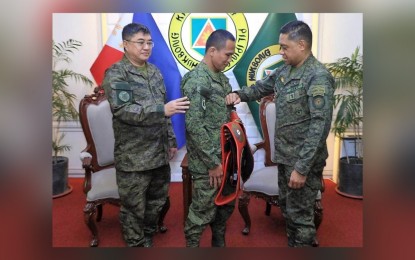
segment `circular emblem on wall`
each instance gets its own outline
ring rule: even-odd
[[[249,31],[247,22],[243,13],[219,13],[215,14],[211,13],[174,13],[170,22],[168,34],[170,48],[175,58],[182,66],[188,70],[192,69],[202,60],[205,53],[205,47],[207,39],[212,32],[218,29],[226,29],[236,37],[235,52],[229,65],[225,68],[224,73],[235,66],[242,56],[247,48],[249,40]]]
[[[250,62],[247,71],[246,78],[247,86],[252,86],[256,81],[264,78],[272,72],[276,68],[283,64],[283,60],[281,55],[279,53],[280,45],[272,45],[263,49],[256,54]]]
[[[256,81],[264,78],[268,75],[275,69],[284,63],[282,57],[279,53],[280,45],[271,45],[259,51],[252,59],[249,64],[249,66],[246,72],[246,83],[249,87],[255,84]],[[285,79],[281,79],[282,83]],[[255,101],[258,103],[261,101]]]
[[[121,91],[120,93],[119,91],[118,97],[121,101],[126,102],[128,102],[130,98],[130,97],[129,93],[125,91]]]

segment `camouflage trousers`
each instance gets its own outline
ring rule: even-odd
[[[321,187],[321,183],[317,173],[310,172],[303,188],[299,189],[292,189],[288,187],[289,180],[294,167],[285,165],[278,165],[279,202],[281,210],[286,222],[286,229],[288,240],[288,246],[293,247],[312,246],[312,244],[316,235],[316,229],[314,223],[314,205],[318,191]]]
[[[225,241],[226,223],[233,211],[235,206],[235,202],[220,206],[215,205],[214,200],[217,194],[218,190],[210,186],[208,173],[199,173],[191,172],[193,184],[192,201],[186,221],[184,230],[186,241],[186,247],[199,247],[200,238],[207,225],[210,225],[212,232],[212,239],[211,243],[212,247],[225,247],[226,245]]]
[[[119,216],[121,224],[124,239],[129,247],[142,246],[147,246],[152,244],[152,238],[156,230],[159,217],[161,210],[167,199],[170,180],[170,166],[166,165],[155,169],[137,172],[123,172],[117,170],[116,174],[121,204]]]

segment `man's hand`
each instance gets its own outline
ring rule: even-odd
[[[288,185],[289,188],[295,189],[299,189],[303,187],[305,183],[307,177],[299,173],[294,169],[292,173],[291,174],[290,179]]]
[[[177,152],[177,148],[169,148],[169,160],[173,159],[173,158]]]
[[[186,113],[186,111],[187,109],[188,111],[190,102],[187,97],[184,97],[173,100],[172,100],[166,104],[165,104],[164,108],[165,116],[169,117],[177,113]]]
[[[241,100],[238,94],[236,93],[231,93],[229,94],[225,97],[226,105],[235,105],[240,103],[241,101]]]
[[[215,168],[208,171],[209,173],[210,181],[210,185],[212,188],[212,186],[216,189],[220,187],[222,180],[223,175],[222,164],[220,164]]]

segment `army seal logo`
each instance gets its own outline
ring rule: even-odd
[[[325,101],[324,97],[325,93],[325,86],[319,85],[318,86],[314,86],[311,92],[311,93],[313,97],[313,104],[315,108],[320,109],[324,107],[325,105]]]
[[[247,86],[252,86],[258,80],[262,79],[266,76],[270,74],[273,70],[283,64],[283,60],[281,55],[279,53],[280,45],[272,45],[263,49],[256,54],[250,62],[247,71],[246,78]],[[284,78],[281,77],[280,79],[284,84]]]
[[[324,97],[322,96],[315,96],[313,99],[313,104],[315,108],[320,109],[324,107],[325,103]]]
[[[195,14],[191,13],[174,13],[170,22],[168,34],[170,48],[175,58],[182,66],[188,70],[193,69],[203,58],[205,51],[205,46],[207,39],[212,32],[218,29],[226,29],[235,36],[236,40],[235,52],[229,65],[225,68],[225,72],[233,68],[240,59],[246,50],[249,40],[249,31],[247,22],[243,13],[228,13],[218,14],[208,13],[204,14],[200,13]]]
[[[130,97],[129,93],[125,91],[121,91],[120,93],[119,91],[118,97],[121,101],[126,102],[128,102],[130,98]]]

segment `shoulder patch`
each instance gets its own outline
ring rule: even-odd
[[[326,87],[323,85],[316,85],[318,86],[313,86],[311,90],[311,94],[313,97],[318,96],[324,96],[326,92]]]
[[[320,109],[324,107],[325,105],[325,100],[323,96],[319,95],[314,97],[313,98],[313,105],[316,109]]]
[[[126,91],[120,91],[118,94],[118,98],[123,102],[128,102],[130,99],[131,98],[129,93]]]
[[[115,90],[116,100],[117,105],[121,105],[126,103],[130,103],[132,100],[132,91],[131,87],[128,83],[122,82],[118,82],[120,83],[116,83],[112,84],[112,88]]]

